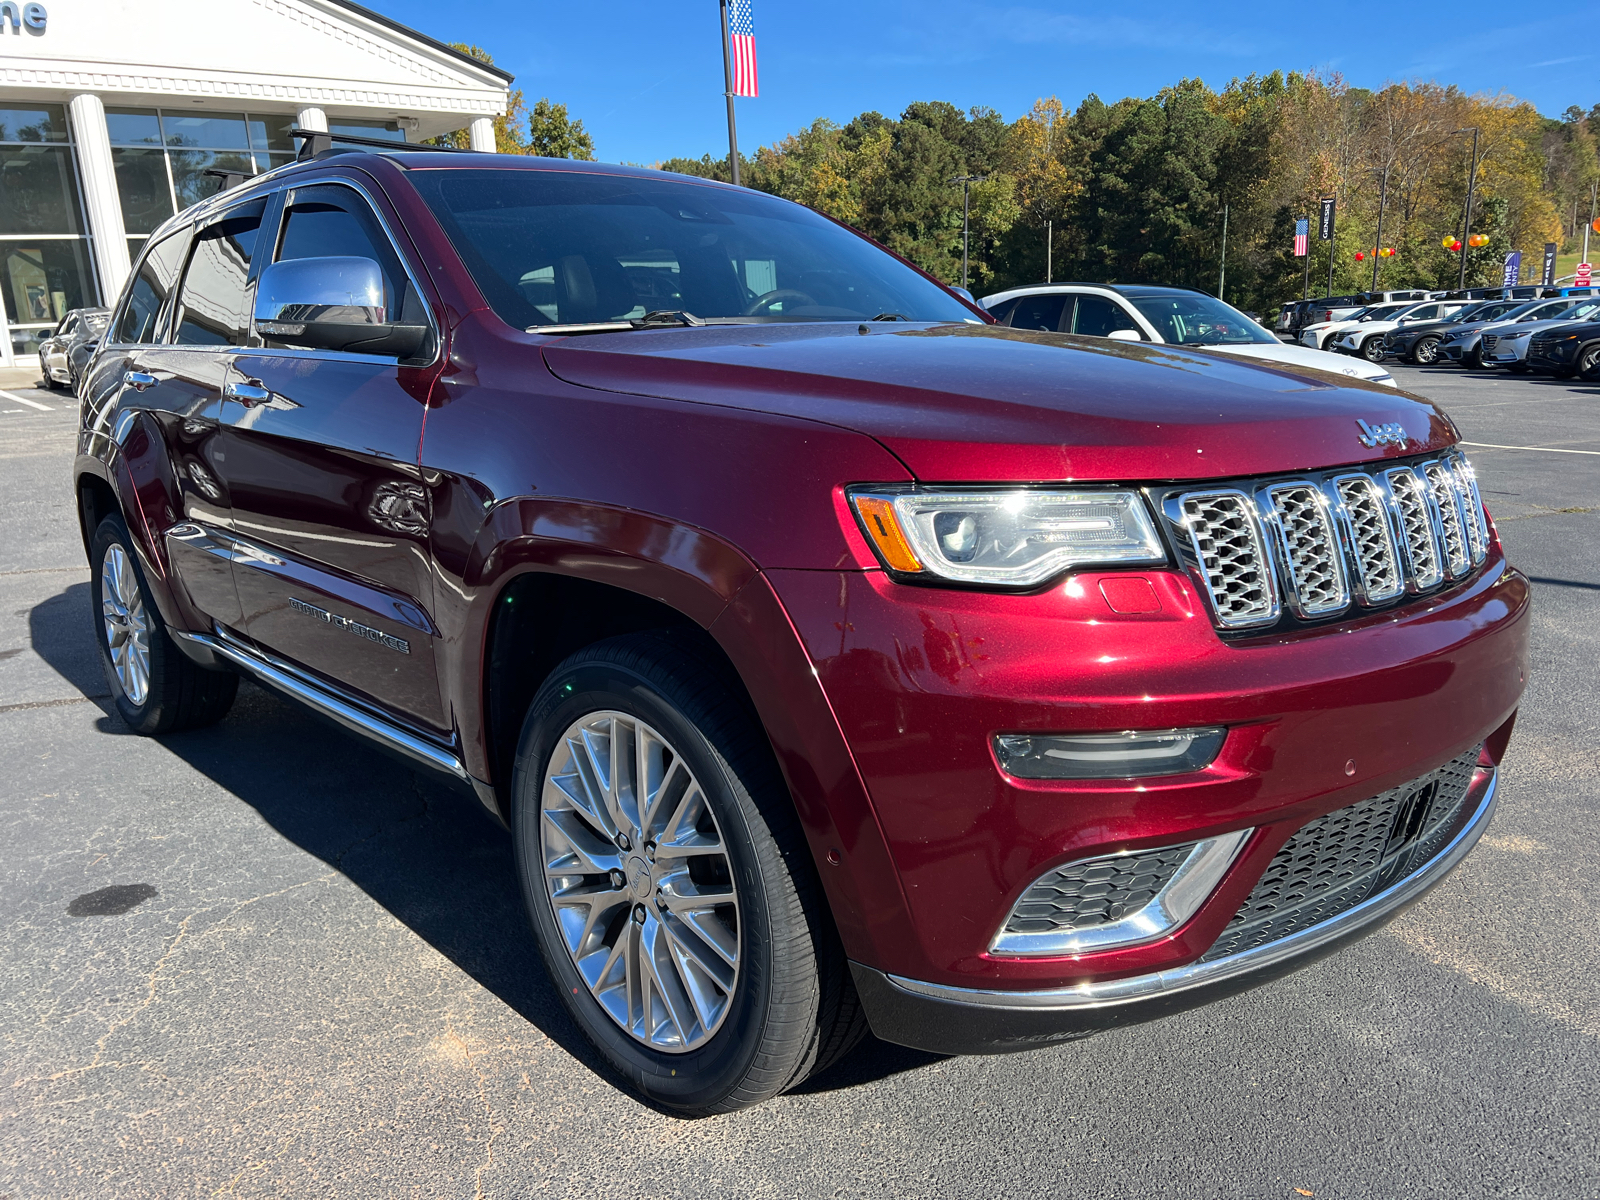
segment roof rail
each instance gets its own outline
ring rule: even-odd
[[[387,151],[430,152],[469,152],[453,146],[429,145],[354,135],[342,133],[293,127],[289,131],[289,136],[301,142],[297,155],[297,161],[309,160],[334,149],[336,142],[350,147],[379,149]]]

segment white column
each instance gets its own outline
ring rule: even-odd
[[[497,146],[492,118],[480,117],[472,120],[469,126],[469,146],[472,151],[491,153],[496,152]]]
[[[324,110],[319,107],[307,107],[299,110],[297,116],[297,123],[298,127],[309,130],[328,131],[328,126]]]
[[[130,259],[102,100],[96,94],[79,94],[70,100],[69,109],[84,203],[94,257],[102,291],[102,302],[109,307],[114,303],[130,271]]]

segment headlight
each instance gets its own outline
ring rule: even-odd
[[[850,500],[866,534],[887,567],[900,575],[929,577],[965,583],[1023,588],[1034,586],[1075,565],[1163,564],[1167,558],[1144,500],[1135,491],[1037,491],[1012,488],[951,491],[899,491],[869,488],[851,492]]]

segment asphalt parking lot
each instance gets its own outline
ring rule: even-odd
[[[1533,669],[1491,831],[1462,867],[1416,909],[1352,949],[1260,990],[1179,1017],[1025,1055],[944,1060],[871,1041],[825,1077],[755,1110],[693,1122],[666,1117],[613,1088],[549,991],[523,923],[507,838],[455,795],[250,684],[218,728],[154,741],[129,735],[109,707],[91,639],[88,585],[69,484],[76,407],[62,395],[11,388],[0,394],[0,1152],[0,1198],[253,1196],[1028,1197],[1590,1197],[1600,1194],[1600,946],[1600,386],[1397,366],[1401,385],[1441,401],[1458,421],[1511,558],[1537,581]],[[79,899],[119,885],[122,906]]]

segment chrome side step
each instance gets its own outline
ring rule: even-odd
[[[346,728],[371,739],[415,763],[432,768],[466,785],[497,820],[502,819],[492,787],[471,775],[459,755],[409,731],[385,717],[343,697],[321,683],[310,678],[290,664],[271,655],[222,636],[171,630],[172,636],[202,647],[259,681],[283,693]]]

